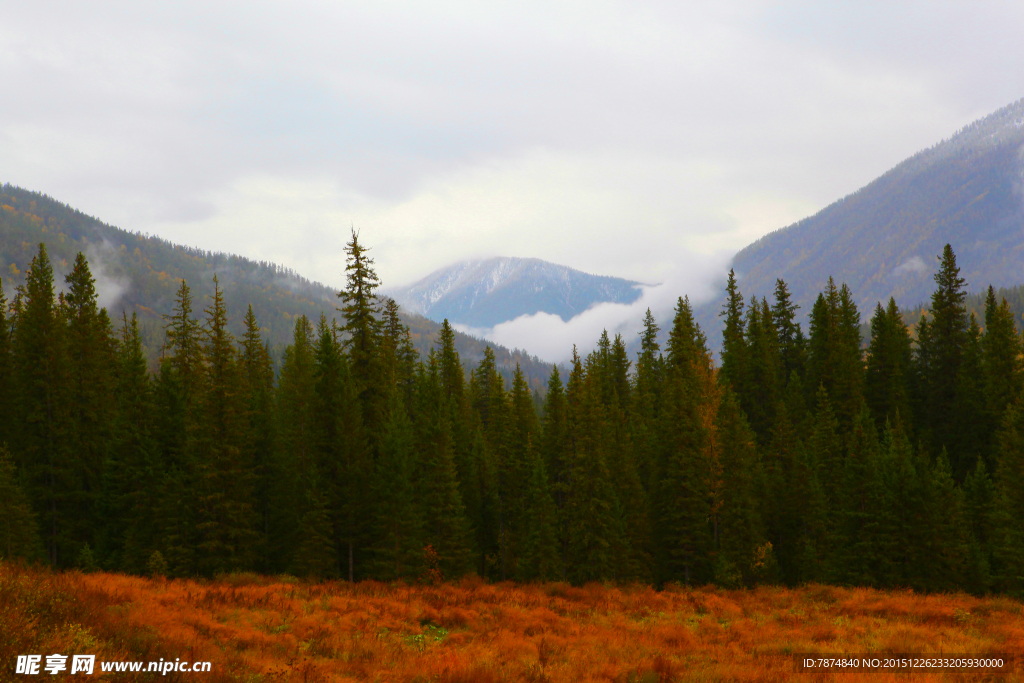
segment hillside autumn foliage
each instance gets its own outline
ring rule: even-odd
[[[59,573],[0,562],[0,680],[29,680],[11,674],[18,653],[96,654],[98,659],[146,660],[182,658],[213,662],[210,674],[169,674],[165,681],[381,681],[438,683],[515,681],[586,682],[845,680],[892,681],[890,674],[796,674],[792,653],[1010,654],[1024,650],[1024,622],[1021,602],[1007,597],[978,598],[962,594],[932,594],[812,585],[795,589],[771,587],[731,591],[709,587],[688,589],[670,585],[660,592],[646,586],[486,583],[477,578],[434,585],[300,581],[295,578],[229,574],[216,580],[154,579],[107,573]],[[914,674],[914,682],[984,680],[976,674]],[[107,680],[148,680],[142,675],[120,674]],[[1021,680],[1016,672],[999,680]]]

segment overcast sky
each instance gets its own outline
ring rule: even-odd
[[[1019,49],[1024,3],[635,2],[322,2],[36,2],[5,2],[0,29],[0,180],[47,194],[117,226],[204,248],[273,260],[335,287],[340,284],[349,225],[360,229],[386,285],[403,285],[459,258],[490,255],[535,256],[588,271],[650,282],[678,280],[720,262],[755,238],[816,211],[970,122],[1024,95],[1024,62]]]

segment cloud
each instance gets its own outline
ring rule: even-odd
[[[361,228],[386,285],[402,285],[460,258],[490,255],[535,256],[592,272],[664,282],[687,263],[665,255],[737,250],[756,237],[807,215],[860,187],[915,152],[1020,96],[1024,60],[1012,60],[1024,9],[1012,3],[978,2],[966,14],[955,3],[815,3],[802,1],[650,2],[518,2],[288,3],[183,0],[177,3],[59,3],[43,0],[6,6],[0,30],[0,80],[17,95],[0,108],[0,165],[8,182],[47,193],[109,223],[194,246],[272,260],[332,286],[339,286],[349,225]]]
[[[913,256],[895,268],[892,272],[893,276],[919,275],[928,271],[928,267],[920,256]]]
[[[582,356],[594,349],[602,331],[607,330],[610,336],[621,334],[628,345],[632,343],[641,329],[646,310],[650,309],[661,327],[665,330],[671,323],[674,308],[679,298],[688,296],[692,307],[710,300],[719,293],[717,286],[725,277],[729,255],[726,251],[712,255],[684,254],[680,256],[681,267],[676,270],[672,279],[654,286],[641,286],[642,296],[632,304],[600,303],[567,321],[554,314],[544,313],[525,315],[489,328],[474,328],[463,325],[454,325],[461,331],[512,348],[524,349],[549,363],[570,360],[574,344]]]
[[[125,276],[117,275],[115,265],[117,257],[117,249],[105,240],[99,243],[93,242],[89,243],[85,252],[90,271],[94,279],[98,306],[112,312],[121,298],[131,287],[131,280]]]

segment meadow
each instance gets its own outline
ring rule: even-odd
[[[933,594],[813,585],[799,588],[763,587],[747,590],[671,587],[658,591],[646,586],[486,583],[476,578],[434,585],[329,582],[313,583],[290,578],[232,574],[215,580],[172,580],[103,573],[56,572],[0,562],[0,680],[37,679],[13,674],[17,654],[96,654],[98,660],[185,660],[213,662],[207,674],[95,674],[104,680],[229,681],[374,681],[459,683],[513,681],[557,682],[776,681],[780,680],[975,681],[987,678],[975,673],[796,673],[792,653],[1020,653],[1024,647],[1022,602],[1005,597],[975,597],[964,594]],[[987,679],[1013,681],[1023,679],[1017,672]]]

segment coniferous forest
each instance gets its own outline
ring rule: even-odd
[[[640,582],[725,586],[817,583],[1019,594],[1024,590],[1024,427],[1021,344],[1009,306],[989,290],[982,321],[967,315],[965,283],[948,244],[941,256],[930,307],[911,334],[894,299],[870,312],[870,342],[862,346],[861,317],[849,288],[830,281],[811,309],[805,333],[785,282],[778,280],[773,299],[744,299],[732,273],[728,282],[720,359],[715,363],[687,299],[679,299],[672,321],[643,320],[640,353],[630,359],[624,339],[602,335],[594,352],[573,358],[567,383],[554,368],[540,412],[521,372],[507,386],[490,353],[467,377],[446,321],[437,347],[425,358],[415,351],[393,301],[377,299],[373,260],[353,233],[336,320],[298,318],[278,374],[253,311],[227,311],[217,282],[209,308],[197,310],[184,280],[168,317],[159,372],[149,373],[136,318],[111,319],[97,304],[94,280],[81,254],[61,289],[42,245],[12,301],[0,300],[0,496],[0,556],[71,567],[184,577],[248,571],[351,580],[453,579],[473,572],[487,579]],[[237,340],[227,330],[228,316],[244,315],[245,334]]]

